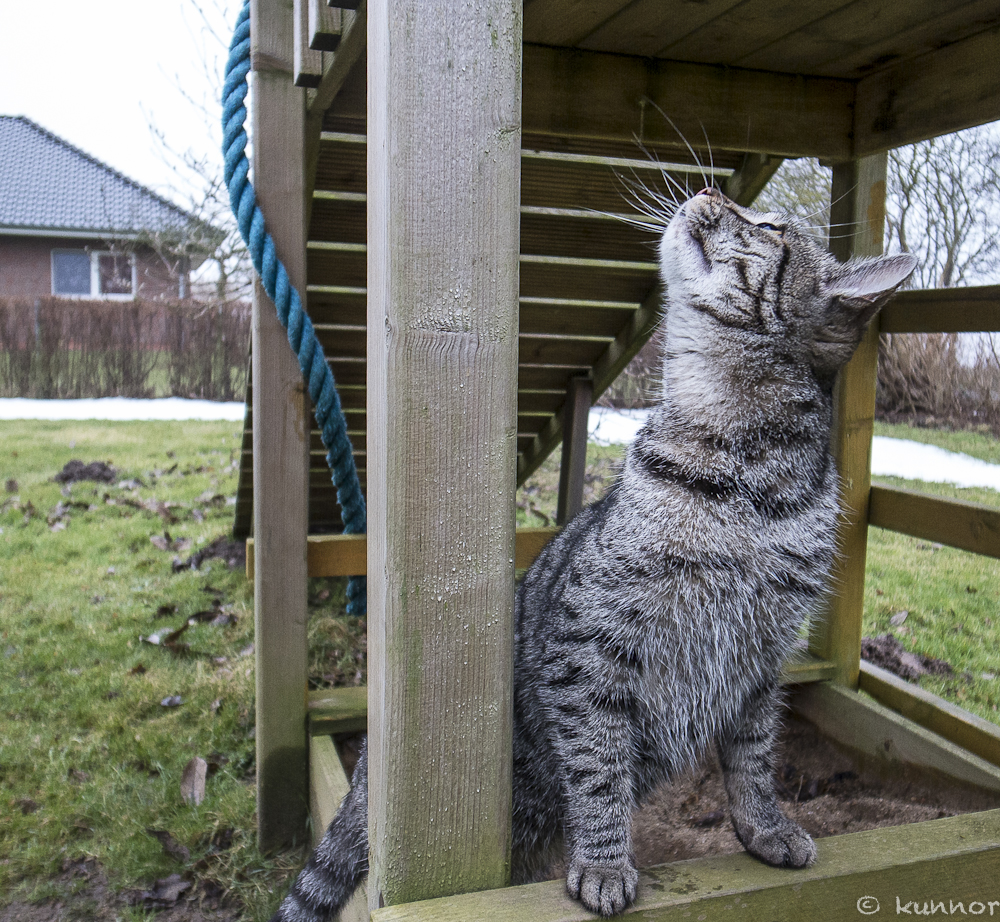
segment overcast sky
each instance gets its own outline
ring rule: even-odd
[[[214,87],[210,84],[205,64],[215,73],[224,65],[225,51],[241,2],[237,0],[48,0],[44,2],[0,0],[0,115],[24,115],[105,163],[183,206],[187,204],[184,188],[169,168],[172,161],[150,130],[150,122],[161,128],[173,149],[215,156],[220,137]],[[211,110],[208,116],[199,111],[199,105]]]

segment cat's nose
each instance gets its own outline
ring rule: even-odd
[[[721,193],[716,189],[712,187],[706,187],[701,190],[696,194],[701,195],[706,195],[710,197],[721,197]]]

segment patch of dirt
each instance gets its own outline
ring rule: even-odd
[[[85,464],[81,461],[75,459],[67,462],[62,471],[54,476],[53,481],[67,484],[82,481],[94,481],[109,484],[115,482],[118,476],[118,471],[104,462],[96,461]]]
[[[942,660],[908,651],[892,633],[872,637],[863,637],[861,644],[861,658],[906,680],[911,681],[928,674],[937,675],[952,674],[953,670],[950,664]]]
[[[219,558],[224,560],[230,569],[246,568],[246,543],[241,541],[235,541],[224,536],[220,536],[185,560],[175,562],[173,569],[177,571],[185,569],[198,569],[204,561],[213,558]]]
[[[117,894],[112,891],[102,868],[95,859],[81,859],[74,861],[65,861],[53,882],[65,887],[65,897],[36,903],[16,901],[0,908],[0,922],[87,922],[119,918],[126,906],[141,906],[156,911],[156,922],[239,922],[242,914],[229,903],[223,890],[214,881],[203,879],[192,882],[177,875],[153,882],[149,890],[132,890]]]
[[[919,822],[959,814],[996,808],[1000,803],[1000,797],[958,786],[951,786],[915,773],[883,778],[822,736],[811,723],[789,716],[779,746],[777,786],[782,810],[815,838]],[[691,858],[742,851],[730,823],[721,770],[713,754],[712,761],[659,790],[638,812],[632,824],[637,866],[644,867]]]

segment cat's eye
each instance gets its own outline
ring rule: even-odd
[[[763,222],[756,224],[756,227],[775,232],[780,233],[784,233],[784,227],[770,223]]]

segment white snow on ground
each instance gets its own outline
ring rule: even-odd
[[[244,419],[245,405],[241,402],[217,402],[173,397],[149,400],[116,397],[112,398],[49,400],[21,399],[0,399],[0,420],[25,419],[56,420],[110,420],[121,421],[144,420],[225,420],[240,421]]]
[[[1000,465],[989,463],[964,454],[951,452],[937,447],[908,440],[879,437],[873,438],[872,457],[872,472],[874,476],[891,476],[935,482],[946,482],[962,487],[985,487],[1000,491]]]
[[[146,400],[123,398],[60,400],[0,399],[0,420],[23,419],[68,420],[218,420],[243,421],[245,404],[236,402],[225,403],[177,398]],[[874,476],[895,476],[932,482],[947,482],[962,487],[977,486],[1000,490],[1000,466],[928,445],[907,440],[874,437],[872,453],[872,472]],[[588,427],[591,440],[605,445],[630,443],[649,416],[649,410],[622,411],[599,407],[591,410]]]
[[[946,482],[962,487],[986,487],[1000,491],[1000,465],[990,463],[965,455],[909,440],[897,439],[876,436],[873,441],[872,456],[872,476],[894,476],[931,482]],[[592,440],[602,445],[630,443],[649,416],[648,410],[620,411],[597,407],[590,412],[589,433]]]

